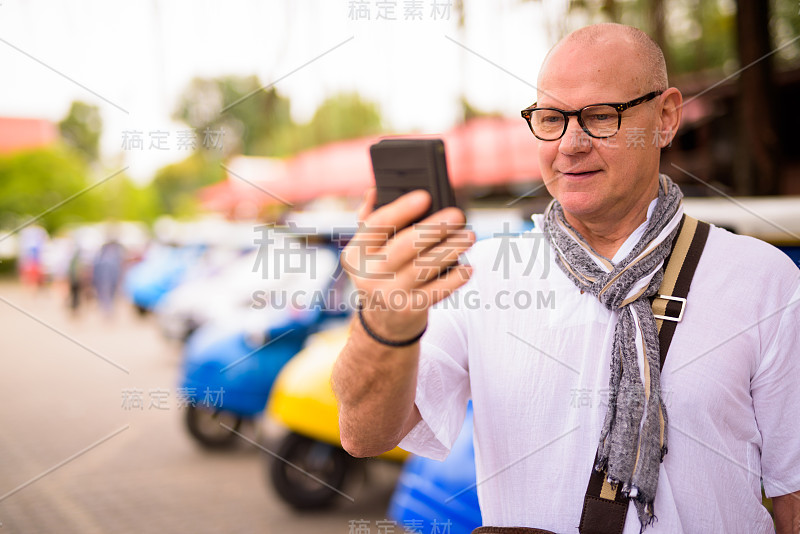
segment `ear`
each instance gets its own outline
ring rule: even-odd
[[[675,136],[679,126],[682,114],[682,96],[678,88],[670,87],[660,96],[661,104],[661,109],[659,119],[657,126],[659,132],[656,138],[658,146],[662,148],[669,146]]]

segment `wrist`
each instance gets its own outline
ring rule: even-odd
[[[364,311],[360,302],[356,312],[360,325],[369,338],[382,345],[393,348],[399,348],[406,347],[417,344],[427,329],[427,322],[424,326],[416,335],[404,339],[388,338],[377,332],[370,325],[364,315]]]

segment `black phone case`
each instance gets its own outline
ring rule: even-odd
[[[448,177],[444,144],[441,139],[407,139],[384,139],[370,147],[370,152],[377,190],[375,209],[391,202],[404,194],[417,189],[424,189],[430,192],[432,200],[429,210],[420,220],[446,207],[456,206],[455,197]]]

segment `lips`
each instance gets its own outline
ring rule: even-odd
[[[581,171],[563,172],[560,174],[569,179],[584,179],[593,176],[599,172],[599,170],[579,170]]]

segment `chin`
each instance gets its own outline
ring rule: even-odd
[[[585,192],[569,192],[557,195],[557,198],[565,212],[577,216],[584,216],[596,213],[600,208],[600,200],[596,194]]]

